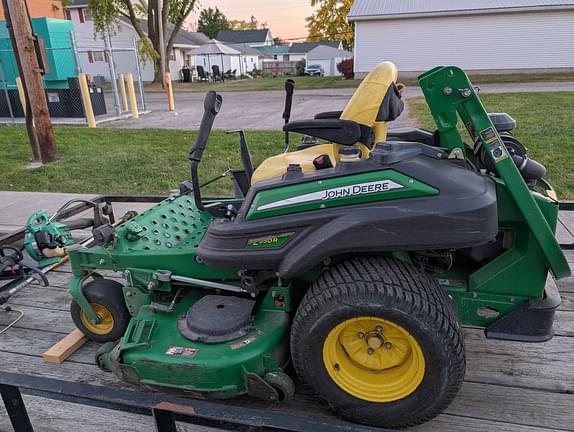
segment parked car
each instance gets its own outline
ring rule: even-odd
[[[305,68],[304,76],[324,76],[324,72],[323,68],[319,65],[310,65]]]

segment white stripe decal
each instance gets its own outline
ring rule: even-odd
[[[370,182],[329,189],[306,194],[285,199],[263,205],[258,207],[256,211],[261,211],[293,205],[316,201],[330,200],[348,197],[358,195],[386,192],[391,190],[404,188],[404,186],[391,180],[379,180],[381,181]]]

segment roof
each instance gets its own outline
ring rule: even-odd
[[[226,45],[246,55],[259,56],[261,55],[261,52],[257,49],[253,47],[252,48],[249,44],[245,43],[236,44],[226,43]]]
[[[209,38],[203,33],[199,32],[190,32],[180,28],[176,37],[174,44],[176,46],[200,46],[208,42]],[[147,20],[139,20],[139,22],[143,32],[147,34],[148,32]],[[123,17],[119,19],[127,25],[132,26],[130,19]],[[168,24],[168,28],[167,30],[168,34],[173,31],[174,25],[172,24]]]
[[[325,45],[334,48],[339,48],[342,42],[339,41],[323,41],[319,42],[313,42],[293,43],[289,48],[288,52],[292,54],[295,53],[306,53],[321,45]]]
[[[258,30],[251,30],[229,31],[219,31],[217,35],[216,39],[222,42],[231,43],[262,43],[266,41],[269,33],[269,29],[262,29]]]
[[[241,52],[215,39],[211,39],[206,43],[199,47],[192,49],[188,53],[192,55],[239,55]]]
[[[284,45],[273,45],[271,46],[267,46],[257,47],[256,49],[264,56],[270,57],[276,55],[288,54],[290,46]]]
[[[553,8],[574,8],[574,0],[399,0],[355,0],[348,16],[349,21],[375,19],[387,19],[414,16],[425,16],[455,14],[471,14],[505,12],[512,10],[545,10]]]
[[[353,57],[353,53],[349,51],[339,49],[324,45],[321,45],[316,47],[308,53],[308,57],[309,61],[316,60],[324,60],[334,58],[349,58]]]

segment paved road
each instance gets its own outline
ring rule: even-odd
[[[222,129],[280,129],[283,123],[282,114],[284,103],[284,91],[252,91],[250,92],[228,92],[222,93],[224,100],[223,107],[215,122],[215,127]],[[139,120],[123,120],[105,124],[104,127],[137,128],[147,127],[156,128],[198,129],[203,110],[203,93],[186,93],[182,92],[175,95],[177,110],[172,113],[166,111],[165,95],[161,93],[151,93],[146,96],[147,107],[153,112],[144,116]],[[321,89],[319,90],[296,90],[294,98],[292,119],[312,118],[318,112],[342,109],[355,89]],[[489,84],[480,86],[481,93],[574,91],[574,82],[550,82],[542,83]],[[396,127],[411,125],[408,107],[392,126]],[[405,98],[423,95],[419,87],[407,87]],[[108,105],[110,109],[114,104],[110,101]]]

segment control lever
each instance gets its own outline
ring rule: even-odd
[[[216,115],[219,113],[223,100],[222,96],[213,91],[209,91],[206,96],[204,102],[204,112],[195,144],[188,155],[191,162],[191,178],[193,189],[194,200],[198,210],[203,211],[207,210],[202,202],[201,197],[198,169],[198,165],[202,158],[203,153],[206,147],[214,122]]]
[[[226,132],[226,134],[238,133],[240,140],[240,153],[244,169],[248,178],[250,179],[252,175],[254,170],[251,157],[246,138],[245,134],[243,130],[231,130]]]
[[[295,84],[294,80],[288,78],[285,82],[285,87],[286,95],[284,112],[283,113],[283,117],[285,125],[289,123],[291,114],[293,97],[294,90]],[[284,153],[288,152],[289,148],[289,132],[285,131]]]

